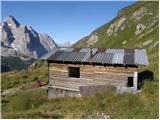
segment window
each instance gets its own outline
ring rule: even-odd
[[[78,67],[69,67],[68,70],[68,77],[71,77],[80,78],[80,68]]]
[[[128,77],[128,81],[127,86],[129,87],[133,87],[133,77]]]

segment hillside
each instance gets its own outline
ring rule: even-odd
[[[112,119],[159,119],[159,90],[158,71],[158,44],[159,40],[158,35],[158,23],[159,25],[158,16],[158,2],[138,2],[134,4],[123,9],[119,11],[118,15],[110,22],[98,28],[89,35],[74,44],[74,47],[87,47],[90,42],[94,43],[93,47],[110,47],[115,48],[119,47],[126,48],[142,47],[146,48],[148,56],[149,62],[149,66],[145,67],[140,67],[140,71],[148,69],[154,72],[155,77],[153,80],[145,79],[140,89],[136,94],[126,93],[118,94],[113,91],[108,90],[103,93],[97,93],[90,96],[83,97],[79,98],[72,97],[58,98],[48,99],[46,87],[48,87],[44,85],[48,84],[48,66],[47,61],[37,60],[29,67],[23,70],[16,70],[8,72],[1,73],[1,114],[2,118],[13,119],[17,119],[21,118],[26,119],[28,118],[33,119],[44,119],[48,118],[57,119],[59,118],[64,119],[92,119],[90,118],[99,119],[99,115],[103,113],[103,114],[108,116]],[[15,68],[17,64],[21,67],[21,58],[10,58],[6,63],[5,57],[2,57],[2,62],[6,65],[13,65]],[[35,84],[37,80],[41,80],[43,86],[39,87]],[[26,62],[26,66],[31,63]],[[4,68],[8,69],[7,67]]]
[[[5,72],[1,74],[1,89],[2,91],[12,88],[18,88],[23,86],[24,87],[29,85],[30,87],[31,83],[33,86],[36,80],[41,80],[42,82],[42,83],[46,84],[48,81],[48,72],[47,63],[43,61],[35,61],[30,67],[25,69],[26,70],[16,70],[8,72]]]
[[[72,46],[77,47],[84,47],[89,46],[88,43],[93,43],[93,47],[104,48],[104,47],[111,48],[145,48],[147,51],[148,58],[149,62],[149,66],[140,68],[140,71],[148,69],[148,70],[153,71],[156,78],[158,78],[158,48],[159,38],[158,34],[159,28],[159,21],[158,4],[158,0],[157,2],[155,1],[151,2],[147,1],[144,2],[140,1],[142,2],[137,2],[131,5],[120,10],[115,18],[106,24],[105,24],[93,31],[90,35],[85,37],[77,42]]]
[[[1,56],[1,72],[6,72],[14,70],[19,70],[26,69],[36,60],[31,58],[28,60],[23,60],[18,57],[12,57],[14,56],[6,57]]]
[[[159,118],[158,101],[159,103],[158,96],[158,86],[157,81],[153,81],[155,82],[145,82],[145,83],[142,89],[143,91],[134,95],[125,93],[121,94],[117,94],[111,91],[109,91],[105,93],[92,95],[93,96],[82,97],[81,99],[77,98],[67,98],[47,99],[47,95],[45,90],[42,88],[37,88],[29,90],[22,90],[18,92],[4,96],[2,98],[2,118],[13,119],[23,118],[24,119],[28,118],[33,119],[41,119],[52,118],[57,119],[55,118],[68,119],[89,119],[93,118],[96,119],[100,118],[99,115],[101,113],[108,116],[112,119],[148,119],[157,119]]]

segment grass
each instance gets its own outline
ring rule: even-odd
[[[45,90],[41,88],[29,91],[22,91],[14,94],[8,95],[2,98],[2,118],[96,118],[97,113],[102,113],[102,112],[108,115],[112,118],[120,118],[118,119],[127,118],[139,118],[143,119],[150,118],[159,118],[158,107],[159,102],[158,97],[158,81],[146,81],[142,87],[142,92],[132,95],[134,94],[125,93],[121,94],[117,94],[111,91],[106,92],[101,94],[99,93],[90,96],[79,98],[61,98],[49,99],[47,98]]]
[[[132,118],[151,119],[159,118],[159,112],[158,105],[159,107],[158,91],[158,87],[159,83],[157,79],[158,79],[158,45],[152,48],[150,44],[142,47],[146,48],[149,62],[149,67],[140,67],[139,70],[142,71],[146,69],[154,72],[155,81],[146,81],[142,87],[142,92],[133,95],[128,93],[118,94],[111,91],[106,92],[101,94],[93,94],[95,95],[79,98],[64,98],[48,99],[45,90],[41,88],[30,90],[21,91],[16,93],[7,95],[2,97],[2,118],[51,118],[96,118],[97,113],[104,113],[108,115],[112,118],[122,119],[125,118]],[[143,43],[147,40],[151,39],[153,40],[152,45],[159,39],[158,34],[159,28],[155,27],[160,23],[156,23],[150,28],[146,28],[145,32],[149,31],[152,27],[154,30],[140,38],[139,35],[135,35],[136,25],[140,23],[149,26],[153,21],[153,17],[157,15],[158,11],[158,4],[155,2],[150,2],[149,4],[145,4],[148,2],[139,2],[130,6],[126,9],[124,9],[123,14],[117,17],[110,22],[100,27],[91,33],[97,33],[99,39],[97,43],[92,47],[108,47],[117,48],[121,47],[128,48],[137,47],[137,45],[141,45]],[[48,70],[47,64],[42,61],[37,61],[35,65],[27,70],[18,71],[14,71],[1,74],[1,89],[4,90],[11,88],[21,87],[19,86],[25,85],[25,87],[29,86],[33,84],[36,79],[41,79],[44,84],[47,83]],[[113,35],[108,36],[106,31],[110,25],[119,20],[123,16],[127,17],[124,31],[117,31],[117,37]],[[136,22],[129,18],[133,12],[145,5],[150,5],[147,9],[154,14],[151,16],[146,16],[142,19],[140,21]],[[90,35],[77,42],[73,47],[85,47],[87,41],[91,35]],[[121,45],[124,40],[128,41],[125,45]],[[12,65],[14,63],[11,61]]]
[[[125,8],[120,16],[116,16],[114,19],[107,23],[101,26],[95,30],[88,36],[83,38],[72,46],[77,47],[86,47],[87,45],[87,41],[90,37],[92,34],[97,33],[98,37],[98,41],[93,45],[93,47],[102,48],[145,48],[147,52],[148,62],[149,60],[149,66],[145,67],[140,67],[139,71],[143,71],[147,69],[153,72],[154,73],[154,77],[158,79],[159,78],[158,71],[158,64],[159,66],[158,60],[159,54],[158,43],[157,45],[153,47],[153,44],[159,40],[159,27],[157,27],[159,23],[158,22],[158,16],[155,20],[156,15],[157,17],[158,15],[158,2],[153,1],[149,1],[141,2],[139,1]],[[126,20],[124,23],[124,29],[122,32],[120,29],[116,31],[117,36],[114,35],[115,31],[110,35],[112,36],[108,36],[107,31],[110,25],[118,22],[123,16],[124,18],[125,16]],[[148,12],[146,13],[153,13],[153,15],[149,15],[145,14],[144,15],[140,20],[135,20],[132,18],[131,17],[135,11],[143,7],[145,7],[146,8]],[[146,26],[145,30],[140,34],[136,35],[136,33],[135,35],[136,27],[138,24],[142,24]],[[141,44],[148,40],[152,40],[152,43],[150,44],[145,46]],[[124,45],[121,43],[126,40],[128,42]],[[149,32],[152,28],[153,30],[154,31]],[[143,35],[145,36],[141,37],[139,36]],[[153,21],[157,20],[157,22],[155,22]],[[149,25],[154,24],[151,26]]]
[[[33,83],[37,80],[40,79],[44,85],[45,84],[46,84],[48,80],[48,70],[47,63],[43,61],[37,61],[33,67],[31,67],[27,70],[15,71],[3,73],[1,75],[1,89],[4,90],[11,88],[14,88],[19,87],[23,85],[26,85],[26,83],[28,84]]]

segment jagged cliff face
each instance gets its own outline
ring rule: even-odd
[[[82,47],[89,46],[90,43],[94,44],[93,45],[93,47],[99,47],[126,48],[146,48],[148,56],[150,66],[148,67],[152,70],[157,72],[154,73],[158,74],[158,63],[158,48],[159,38],[158,34],[159,30],[159,24],[158,1],[148,2],[150,1],[143,1],[139,2],[139,1],[129,6],[124,8],[118,12],[116,17],[108,23],[100,27],[94,31],[88,36],[82,39],[73,45],[75,47]]]
[[[39,58],[48,52],[52,49],[57,46],[55,42],[53,41],[51,37],[50,37],[46,34],[42,34],[35,31],[31,26],[27,25],[23,25],[18,22],[13,16],[7,16],[3,22],[1,24],[1,56],[15,56],[23,58],[26,56],[34,58]]]

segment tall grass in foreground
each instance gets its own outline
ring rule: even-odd
[[[65,98],[47,99],[46,92],[42,89],[38,89],[31,91],[25,91],[10,95],[7,96],[2,99],[2,117],[5,118],[95,118],[97,114],[98,113],[102,113],[102,112],[108,115],[112,118],[159,118],[158,107],[159,102],[158,97],[158,82],[156,81],[147,81],[149,82],[145,82],[143,87],[142,88],[143,91],[141,93],[133,94],[126,93],[122,94],[117,94],[111,91],[106,92],[101,94],[95,94],[91,96],[79,98]]]

